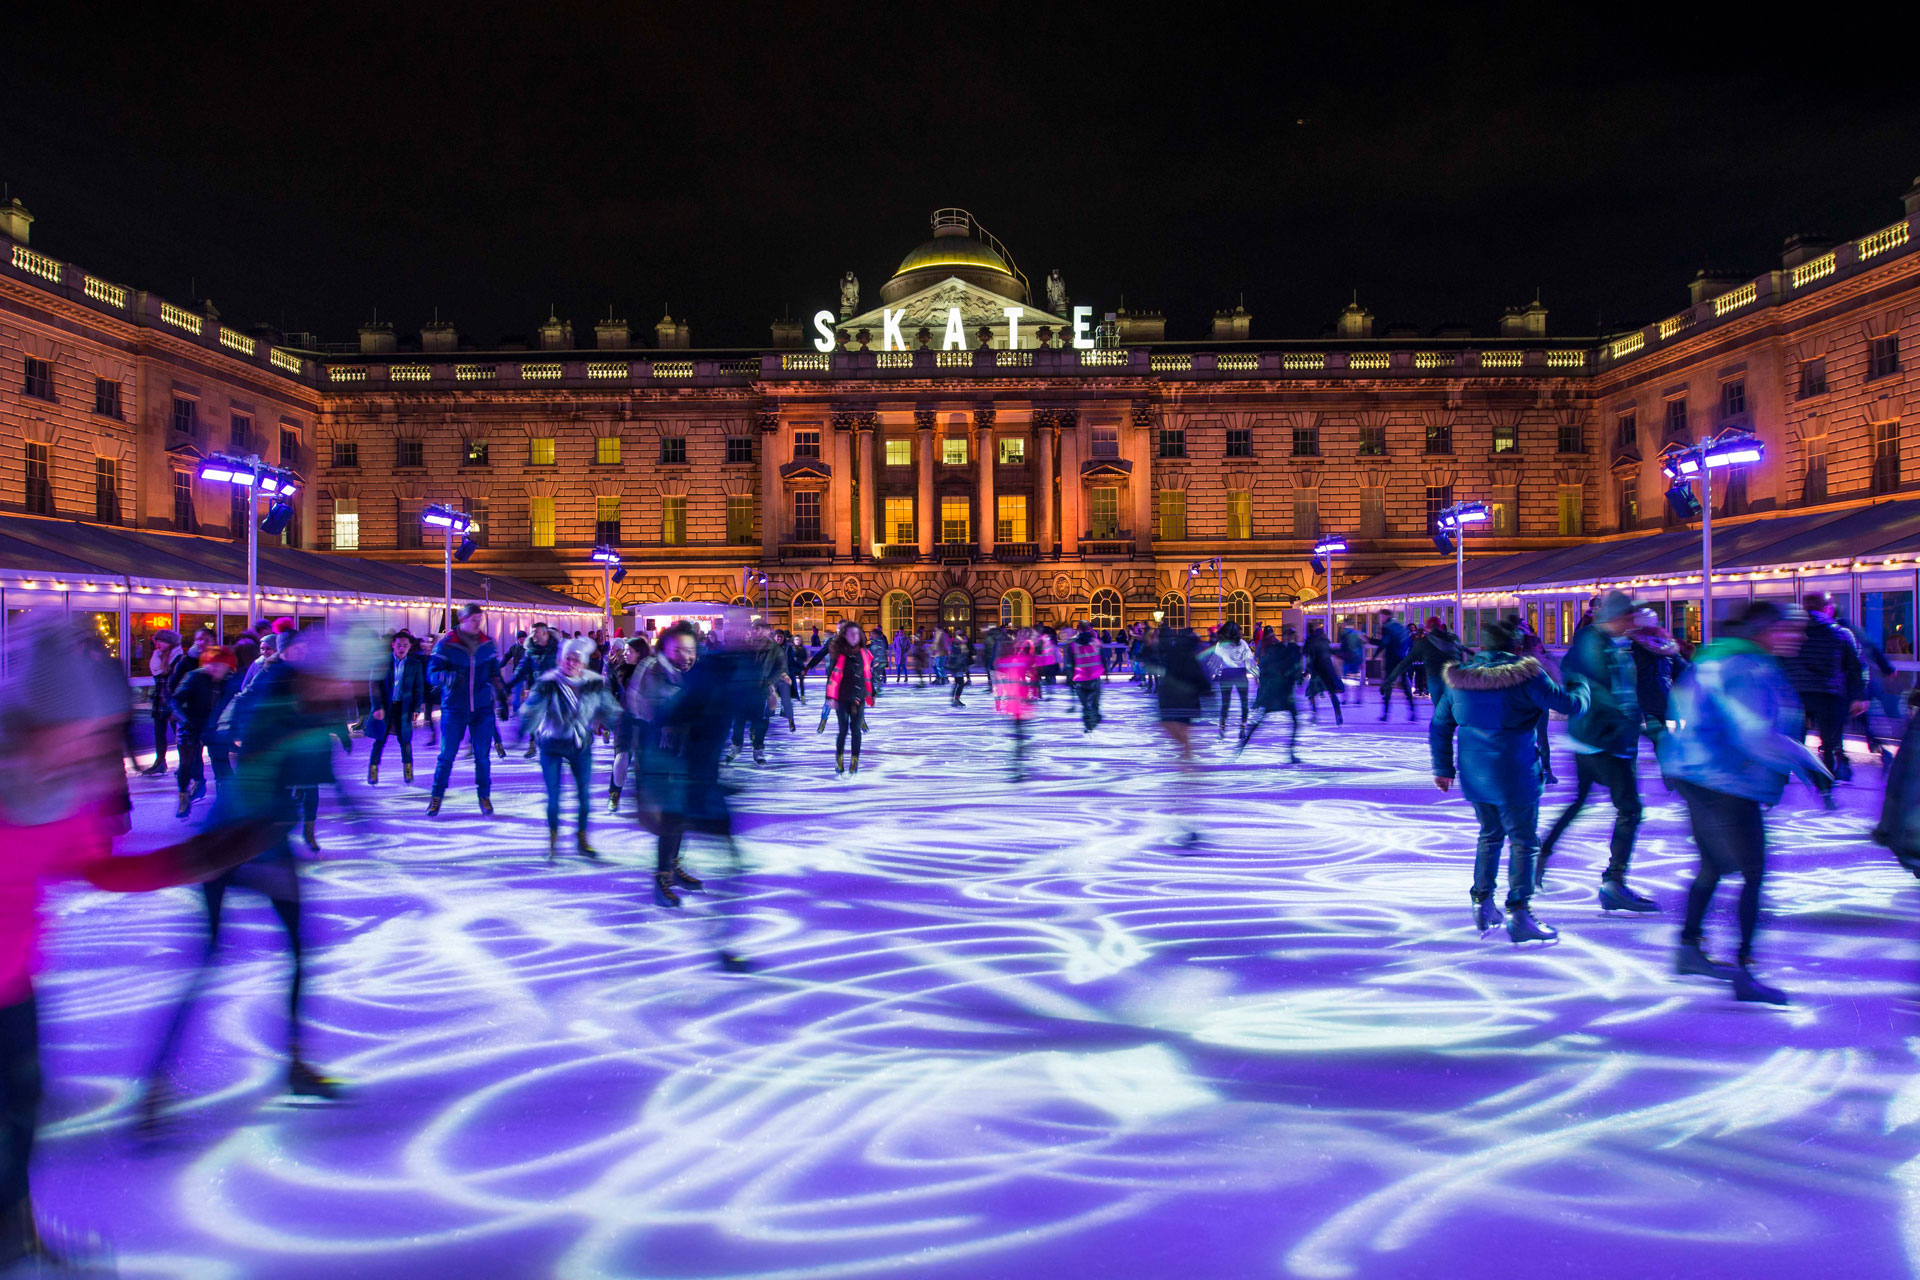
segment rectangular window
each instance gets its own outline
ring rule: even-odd
[[[886,467],[907,467],[913,464],[913,447],[911,439],[900,437],[885,439],[884,459]]]
[[[1439,514],[1453,505],[1453,490],[1451,485],[1426,487],[1426,524],[1429,532],[1437,530]]]
[[[1252,495],[1250,491],[1236,490],[1227,493],[1227,535],[1228,539],[1243,540],[1252,539]]]
[[[360,544],[358,499],[336,499],[334,503],[332,548],[337,551],[358,551]]]
[[[1163,427],[1159,428],[1158,457],[1179,459],[1187,457],[1186,433],[1184,428]]]
[[[401,439],[396,441],[396,467],[405,468],[417,468],[424,466],[424,442],[419,439]]]
[[[1293,490],[1292,505],[1293,536],[1297,538],[1317,538],[1320,532],[1318,509],[1318,494],[1316,489],[1300,487]]]
[[[1496,498],[1489,501],[1492,513],[1489,532],[1495,536],[1513,536],[1517,533],[1516,516],[1517,499],[1512,496]],[[1505,492],[1511,496],[1515,491],[1509,487]]]
[[[1901,483],[1901,432],[1899,419],[1871,424],[1872,460],[1870,487],[1873,493],[1889,493],[1897,490]]]
[[[1000,465],[1009,465],[1020,466],[1025,464],[1025,438],[1019,436],[1001,437],[998,443],[998,455]]]
[[[1741,416],[1746,413],[1746,391],[1744,378],[1729,380],[1721,385],[1719,417],[1722,423]]]
[[[1900,372],[1900,342],[1898,333],[1884,336],[1872,339],[1870,353],[1870,378],[1875,379]]]
[[[1748,495],[1748,469],[1731,467],[1715,485],[1714,493],[1718,515],[1727,516],[1744,514],[1749,510]]]
[[[817,459],[821,457],[820,431],[816,429],[796,429],[793,434],[793,456],[794,460],[807,459]]]
[[[244,538],[248,523],[255,508],[254,492],[250,487],[234,486],[227,486],[229,499],[229,514],[228,529],[229,535],[236,538]]]
[[[1292,456],[1320,456],[1320,436],[1318,422],[1309,425],[1295,426],[1292,430]]]
[[[944,543],[965,543],[970,541],[970,504],[968,498],[949,496],[942,498],[940,507],[941,529],[940,541]]]
[[[1231,458],[1251,458],[1253,454],[1252,432],[1250,428],[1228,428],[1226,432],[1226,457]]]
[[[54,400],[54,394],[51,362],[29,357],[25,357],[24,364],[23,391],[26,395],[45,400]]]
[[[256,452],[253,420],[251,416],[235,413],[230,416],[228,443],[229,450],[243,457]]]
[[[1118,428],[1113,426],[1093,426],[1090,431],[1092,457],[1119,457]]]
[[[756,541],[754,534],[754,498],[750,495],[729,495],[727,499],[727,540],[730,545],[750,545]]]
[[[684,545],[687,541],[687,498],[683,496],[664,496],[662,500],[662,521],[661,542],[667,545]]]
[[[1558,531],[1561,536],[1582,536],[1584,532],[1583,507],[1583,489],[1569,486],[1560,488],[1558,495]]]
[[[174,470],[172,480],[173,526],[176,531],[192,533],[198,531],[193,499],[193,472],[185,470]]]
[[[664,465],[685,465],[688,459],[687,450],[687,440],[683,437],[662,437],[660,441],[659,464]],[[799,433],[796,433],[796,457],[801,456],[798,438]],[[817,433],[812,433],[816,436],[815,452],[809,456],[818,456]]]
[[[172,406],[170,424],[173,430],[191,435],[197,434],[197,402],[189,397],[175,396],[172,400]]]
[[[1616,450],[1625,451],[1634,450],[1637,446],[1637,415],[1634,411],[1616,415],[1614,446]]]
[[[1118,488],[1101,487],[1089,491],[1090,537],[1095,540],[1112,540],[1120,537],[1118,510]]]
[[[1619,515],[1619,527],[1621,531],[1630,531],[1636,529],[1640,523],[1638,478],[1626,477],[1619,481],[1617,497],[1617,507]]]
[[[1186,539],[1186,495],[1183,490],[1160,490],[1157,496],[1157,539],[1164,541],[1180,541]]]
[[[116,380],[104,378],[95,378],[95,389],[94,414],[119,420],[123,416],[122,401],[122,384]]]
[[[1862,594],[1861,626],[1867,636],[1889,657],[1910,658],[1915,652],[1913,639],[1914,625],[1914,597],[1912,591],[1867,591]]]
[[[25,507],[28,512],[45,515],[53,514],[53,504],[50,476],[50,445],[37,442],[27,442],[25,446]]]
[[[726,440],[725,462],[729,464],[749,464],[753,462],[753,444],[751,436],[728,436]]]
[[[1492,452],[1496,454],[1514,453],[1518,451],[1519,444],[1517,423],[1511,420],[1502,420],[1493,422],[1492,435]]]
[[[1804,439],[1805,459],[1805,469],[1803,481],[1803,502],[1811,504],[1825,502],[1828,496],[1827,439],[1825,435]]]
[[[949,436],[942,439],[941,463],[947,466],[964,466],[968,464],[968,439],[963,436]]]
[[[887,497],[885,501],[885,541],[891,544],[911,544],[917,541],[914,510],[914,499],[910,497]]]
[[[1825,356],[1802,361],[1800,368],[1799,398],[1804,399],[1825,394],[1829,390]]]
[[[279,429],[279,462],[281,466],[291,469],[297,468],[300,458],[300,437],[297,429],[283,424]]]
[[[1362,537],[1378,538],[1386,536],[1385,495],[1384,489],[1376,487],[1362,489],[1360,509],[1360,533]]]
[[[484,439],[470,439],[465,442],[462,465],[470,467],[485,467],[489,465],[489,442]]]
[[[120,524],[120,508],[118,488],[118,465],[116,460],[104,457],[96,457],[95,474],[95,520],[100,523],[114,525]]]
[[[1666,400],[1665,408],[1664,429],[1667,436],[1672,437],[1684,435],[1688,430],[1688,408],[1686,396]]]
[[[621,540],[621,498],[617,495],[598,495],[596,502],[595,545],[618,546]],[[680,498],[681,511],[684,516],[684,498]],[[668,498],[666,503],[672,503],[676,499]],[[663,536],[663,541],[675,541]],[[681,526],[684,532],[684,520]]]
[[[1561,421],[1557,429],[1557,452],[1564,454],[1584,454],[1586,450],[1584,434],[1584,423],[1577,419]]]
[[[794,541],[804,543],[818,543],[822,541],[821,494],[817,491],[801,491],[794,494]]]
[[[422,501],[418,499],[399,499],[396,505],[396,547],[400,549],[413,550],[422,548],[424,539],[422,520]]]
[[[358,442],[353,440],[334,440],[331,445],[331,466],[338,468],[357,468],[359,464]]]
[[[622,439],[617,436],[603,436],[595,438],[595,466],[618,466],[622,459]],[[683,453],[684,456],[684,441],[681,441]]]
[[[555,543],[555,500],[549,496],[539,496],[529,499],[530,535],[530,544],[535,547],[553,547]]]
[[[1359,427],[1358,456],[1385,456],[1387,451],[1386,446],[1386,429],[1384,424],[1374,425],[1363,424]]]
[[[557,457],[556,439],[550,436],[536,436],[529,439],[529,466],[555,466]]]
[[[1029,540],[1027,495],[1003,494],[997,496],[996,538],[1002,543],[1023,543]]]
[[[1453,453],[1452,428],[1450,420],[1438,419],[1428,422],[1425,433],[1425,453],[1430,454],[1449,454]]]

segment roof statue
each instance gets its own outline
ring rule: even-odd
[[[842,320],[848,317],[858,310],[860,287],[858,279],[852,271],[847,271],[840,284],[840,305],[839,310]]]
[[[1056,268],[1051,271],[1046,283],[1049,311],[1063,315],[1067,313],[1068,297],[1060,269]]]

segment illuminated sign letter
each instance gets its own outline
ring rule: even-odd
[[[1008,349],[1014,349],[1018,347],[1018,324],[1024,313],[1024,309],[1020,307],[1009,307],[1002,309],[1008,321],[1007,341],[1006,345]]]
[[[950,307],[943,340],[943,350],[965,349],[966,339],[960,308]]]
[[[820,352],[831,352],[835,345],[832,327],[835,317],[833,312],[824,310],[816,313],[813,319],[814,325],[820,336],[813,341],[814,348]]]
[[[1074,306],[1072,310],[1073,329],[1072,346],[1076,349],[1092,349],[1096,344],[1089,332],[1089,328],[1092,306]]]
[[[883,308],[883,351],[907,350],[901,331],[901,323],[904,316],[904,309],[896,311]]]

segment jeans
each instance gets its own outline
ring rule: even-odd
[[[1507,901],[1509,907],[1526,905],[1533,893],[1536,873],[1538,796],[1531,796],[1498,804],[1474,802],[1473,806],[1479,825],[1472,893],[1476,900],[1491,896],[1496,886],[1500,851],[1504,841],[1510,849]]]
[[[1239,746],[1244,748],[1269,715],[1286,714],[1291,721],[1288,745],[1289,759],[1297,759],[1297,746],[1299,723],[1297,704],[1290,698],[1281,708],[1271,712],[1263,707],[1255,707],[1251,719],[1240,728]]]
[[[178,773],[179,790],[186,793],[192,784],[203,784],[205,780],[202,750],[204,742],[206,757],[212,761],[212,770],[216,780],[223,783],[231,774],[230,757],[221,740],[210,735],[204,737],[182,729],[178,742],[180,763]]]
[[[155,756],[153,767],[156,772],[164,772],[169,742],[169,728],[171,721],[171,710],[162,699],[156,702],[151,710],[151,716]]]
[[[1102,681],[1096,679],[1074,681],[1072,687],[1080,702],[1084,730],[1091,732],[1102,720],[1100,707],[1102,690]],[[1222,723],[1224,724],[1224,701],[1223,697],[1223,716]],[[1244,684],[1242,690],[1244,699]]]
[[[1804,709],[1819,738],[1819,754],[1822,764],[1837,777],[1844,776],[1847,770],[1845,762],[1844,732],[1849,704],[1843,694],[1809,693],[1801,696]]]
[[[24,1214],[29,1194],[28,1172],[42,1093],[42,1076],[38,1051],[37,1009],[33,995],[0,1009],[0,1231],[13,1229],[16,1214]]]
[[[590,806],[592,755],[591,741],[576,748],[569,742],[544,742],[539,743],[539,763],[546,794],[546,814],[549,831],[558,831],[560,824],[561,773],[563,765],[571,771],[576,793],[578,829],[583,832],[587,829]]]
[[[1404,693],[1407,704],[1409,719],[1414,718],[1415,714],[1412,691],[1408,675],[1402,672],[1397,680],[1389,681],[1383,678],[1381,689],[1383,694],[1382,713],[1383,719],[1390,709],[1394,690],[1398,688]]]
[[[1552,824],[1543,842],[1542,853],[1551,854],[1564,833],[1586,804],[1596,785],[1606,788],[1616,813],[1610,844],[1610,858],[1604,878],[1624,882],[1631,858],[1635,836],[1643,811],[1637,785],[1635,760],[1601,753],[1588,753],[1575,755],[1577,786],[1575,798]]]
[[[1242,673],[1237,675],[1222,674],[1218,684],[1220,700],[1220,727],[1224,730],[1228,717],[1230,704],[1233,700],[1233,693],[1237,690],[1240,709],[1240,724],[1245,725],[1248,714],[1248,680],[1246,674]]]
[[[1700,858],[1699,868],[1689,889],[1681,942],[1700,944],[1705,915],[1721,877],[1737,871],[1744,879],[1737,907],[1740,936],[1739,960],[1744,964],[1751,958],[1760,906],[1765,867],[1765,829],[1761,805],[1756,801],[1706,788],[1678,779],[1676,785],[1687,805],[1691,827]]]
[[[936,654],[933,658],[932,666],[934,683],[944,683],[946,679],[946,670],[947,656],[942,654]]]
[[[836,748],[837,755],[845,749],[851,736],[852,759],[856,761],[860,758],[863,727],[863,710],[856,704],[852,708],[836,706],[837,723]]]
[[[390,736],[397,737],[401,759],[405,765],[412,765],[411,739],[412,731],[411,710],[401,704],[395,703],[382,708],[383,718],[370,719],[370,764],[377,765],[380,761],[386,740]]]
[[[473,745],[474,768],[477,794],[484,799],[490,796],[492,752],[491,747],[495,731],[493,708],[489,704],[469,710],[443,706],[440,747],[431,792],[434,797],[444,796],[462,737],[469,736]]]
[[[762,703],[756,710],[749,714],[736,717],[733,723],[731,740],[733,748],[738,751],[747,737],[750,729],[753,749],[757,753],[763,749],[769,725],[769,717]]]

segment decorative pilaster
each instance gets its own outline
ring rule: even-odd
[[[859,478],[857,498],[859,517],[855,533],[861,544],[856,549],[856,559],[871,559],[877,556],[876,545],[884,541],[880,528],[881,512],[875,489],[875,453],[881,446],[878,414],[870,412],[856,415]]]
[[[930,560],[934,552],[934,484],[933,459],[934,433],[938,414],[932,409],[915,410],[917,484],[916,517],[919,556],[923,560]]]
[[[1155,450],[1154,430],[1157,412],[1151,401],[1139,400],[1132,404],[1132,439],[1126,454],[1134,462],[1130,479],[1133,511],[1132,530],[1136,543],[1136,552],[1146,546],[1149,534],[1155,523],[1152,466]]]
[[[777,410],[768,409],[756,412],[755,423],[761,455],[761,515],[763,560],[770,563],[777,560],[779,546],[788,523],[784,487],[780,479],[779,418]]]
[[[1077,556],[1079,536],[1083,523],[1081,510],[1083,494],[1079,462],[1079,436],[1078,413],[1074,410],[1061,410],[1055,416],[1060,428],[1061,555],[1068,558]]]
[[[1055,552],[1054,507],[1054,447],[1056,432],[1056,412],[1051,410],[1035,410],[1033,417],[1034,433],[1036,437],[1036,470],[1034,486],[1038,502],[1037,532],[1038,538],[1038,556],[1049,559]]]
[[[996,464],[994,430],[996,411],[991,407],[981,407],[974,411],[972,421],[972,444],[975,454],[978,477],[975,539],[982,559],[990,559],[994,553],[997,530],[997,511],[994,482]]]
[[[853,554],[852,529],[852,469],[853,415],[835,414],[832,423],[832,471],[831,486],[834,552],[836,561],[850,559]]]

